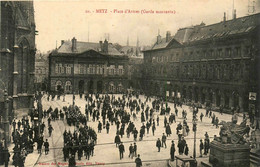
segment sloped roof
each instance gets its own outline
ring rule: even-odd
[[[169,41],[167,42],[166,43],[166,38],[162,38],[159,42],[159,43],[156,42],[150,50],[161,49],[165,48],[170,45],[174,45],[172,41],[177,41],[177,43],[184,45],[187,43],[192,42],[214,38],[221,38],[236,34],[248,33],[249,32],[253,30],[260,25],[260,13],[255,14],[247,16],[230,20],[228,20],[224,22],[223,21],[215,24],[213,24],[206,26],[203,22],[199,25],[182,28],[179,29],[174,36],[171,36]]]
[[[154,51],[154,49],[158,49],[165,48],[170,42],[173,38],[173,36],[171,36],[169,40],[170,41],[166,41],[166,38],[162,38],[160,41],[156,42],[152,48]]]
[[[82,53],[86,51],[93,50],[98,51],[96,52],[101,52],[101,48],[99,43],[87,42],[85,42],[77,41],[76,46],[76,52],[72,52],[72,41],[64,41],[64,43],[57,49],[57,53]],[[114,44],[109,43],[108,46],[108,55],[117,55],[115,56],[123,55],[112,45]]]
[[[232,35],[244,33],[247,33],[253,30],[258,26],[260,25],[260,13],[257,14],[243,17],[225,21],[226,22],[222,22],[206,26],[205,25],[199,26],[201,25],[182,29],[179,29],[177,33],[175,34],[174,38],[180,42],[186,43],[187,42],[192,42],[209,39],[212,38],[221,38]]]

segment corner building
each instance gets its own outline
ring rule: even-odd
[[[122,54],[110,43],[106,39],[104,42],[100,41],[99,43],[85,42],[81,42],[74,38],[72,40],[66,41],[61,41],[61,46],[49,55],[49,84],[50,90],[54,92],[61,91],[67,93],[123,93],[126,89],[128,85],[128,72],[127,67],[128,61],[128,57]]]
[[[159,34],[156,42],[150,50],[144,51],[143,85],[146,85],[146,93],[153,95],[164,96],[166,95],[174,99],[181,98],[188,103],[199,103],[210,106],[217,109],[222,106],[226,112],[230,112],[235,109],[241,112],[245,111],[254,112],[255,109],[250,109],[250,104],[256,105],[256,100],[250,101],[248,96],[252,93],[259,93],[257,79],[258,73],[257,66],[259,59],[259,37],[260,13],[239,18],[234,17],[232,20],[226,20],[225,14],[222,22],[206,26],[203,22],[199,25],[179,29],[175,35],[171,36],[170,32],[167,31],[166,38],[162,38]]]

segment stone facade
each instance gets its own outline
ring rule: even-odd
[[[166,92],[171,98],[180,97],[190,102],[210,105],[214,108],[218,108],[222,105],[226,110],[237,109],[241,111],[249,111],[249,92],[257,92],[257,72],[256,67],[258,60],[258,52],[259,41],[257,37],[259,33],[259,24],[260,14],[257,14],[227,21],[225,17],[222,22],[207,26],[203,23],[199,25],[180,29],[177,32],[173,37],[167,31],[166,38],[162,39],[159,34],[156,42],[151,50],[144,51],[143,85],[147,88],[146,93],[154,95],[165,96]]]
[[[49,66],[48,60],[48,56],[44,55],[45,54],[38,53],[35,57],[35,81],[34,79],[35,85],[35,89],[38,91],[45,91],[47,90],[48,80],[48,73],[49,75],[48,68],[48,64]]]
[[[11,119],[13,115],[19,115],[20,111],[26,111],[33,107],[33,100],[34,90],[33,86],[34,76],[35,48],[35,32],[34,11],[33,2],[31,1],[22,2],[14,1],[1,1],[0,4],[0,49],[0,103],[1,109],[0,116],[5,117],[4,113],[1,112],[5,111],[4,106],[3,98],[4,90],[6,90],[9,102],[8,105],[8,112],[4,112],[8,115],[9,119]]]
[[[123,55],[114,48],[112,44],[105,40],[103,44],[100,40],[100,43],[79,42],[74,38],[70,41],[62,41],[62,45],[56,50],[51,53],[49,57],[49,86],[51,91],[55,91],[64,90],[65,93],[109,93],[123,93],[128,86],[128,67],[127,69],[128,57]]]

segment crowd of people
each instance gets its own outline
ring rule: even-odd
[[[142,161],[138,153],[137,148],[138,142],[143,140],[146,135],[150,137],[158,136],[158,132],[163,135],[155,141],[155,145],[159,153],[162,147],[167,148],[167,141],[171,141],[169,153],[172,161],[174,161],[175,152],[178,148],[178,154],[183,155],[190,156],[188,143],[185,138],[190,134],[190,128],[187,122],[187,115],[192,113],[192,121],[198,121],[197,116],[202,123],[204,117],[212,118],[211,123],[218,128],[219,124],[219,119],[208,107],[204,116],[203,111],[198,116],[199,110],[197,106],[190,106],[190,111],[186,111],[182,106],[183,104],[180,99],[175,100],[173,109],[163,98],[153,98],[146,96],[143,102],[139,95],[125,94],[119,96],[104,94],[85,94],[83,97],[81,94],[80,98],[84,98],[85,102],[85,111],[75,104],[68,106],[64,106],[62,109],[49,107],[47,110],[43,110],[43,118],[49,122],[46,126],[44,121],[39,125],[34,120],[39,114],[39,108],[29,113],[30,118],[25,116],[22,120],[14,120],[12,124],[13,128],[12,138],[15,145],[14,150],[13,162],[14,166],[21,166],[20,163],[25,161],[26,155],[33,152],[35,143],[36,143],[38,152],[40,154],[44,145],[46,156],[49,152],[49,148],[48,137],[52,136],[52,132],[57,130],[52,125],[52,121],[59,120],[65,120],[68,126],[75,126],[74,131],[66,130],[63,133],[63,137],[64,145],[62,149],[64,160],[69,162],[70,166],[76,166],[76,159],[81,160],[84,155],[88,161],[94,154],[94,149],[97,143],[97,138],[100,133],[111,134],[111,128],[116,128],[114,142],[119,152],[119,160],[124,159],[125,147],[122,138],[132,138],[133,142],[129,144],[129,151],[128,158],[132,159],[135,157],[135,162],[137,166],[142,166]],[[205,138],[200,140],[199,148],[201,157],[209,153],[210,136],[206,133]],[[172,129],[175,125],[176,131],[177,141],[172,140],[173,136]],[[88,122],[96,122],[98,126],[94,127],[88,126]],[[47,100],[55,100],[55,95],[47,96]],[[48,132],[49,136],[44,136],[45,125]],[[163,127],[165,131],[156,132],[157,129]],[[163,118],[163,124],[160,124],[160,118]],[[3,148],[0,141],[0,149],[4,149]],[[75,99],[75,94],[72,98]],[[97,128],[97,134],[95,130]],[[150,128],[152,133],[150,134]],[[177,143],[175,148],[175,142]]]

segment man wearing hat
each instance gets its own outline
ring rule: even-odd
[[[140,158],[140,154],[137,155],[139,156],[135,159],[136,167],[141,167],[142,166],[142,162]]]
[[[171,157],[171,161],[174,161],[175,147],[174,141],[172,139],[172,143],[170,151]]]
[[[202,141],[202,139],[200,139],[200,157],[202,157],[202,151],[204,147],[204,145]]]
[[[120,159],[120,161],[123,157],[123,153],[125,152],[125,149],[122,141],[120,145],[119,145]]]

